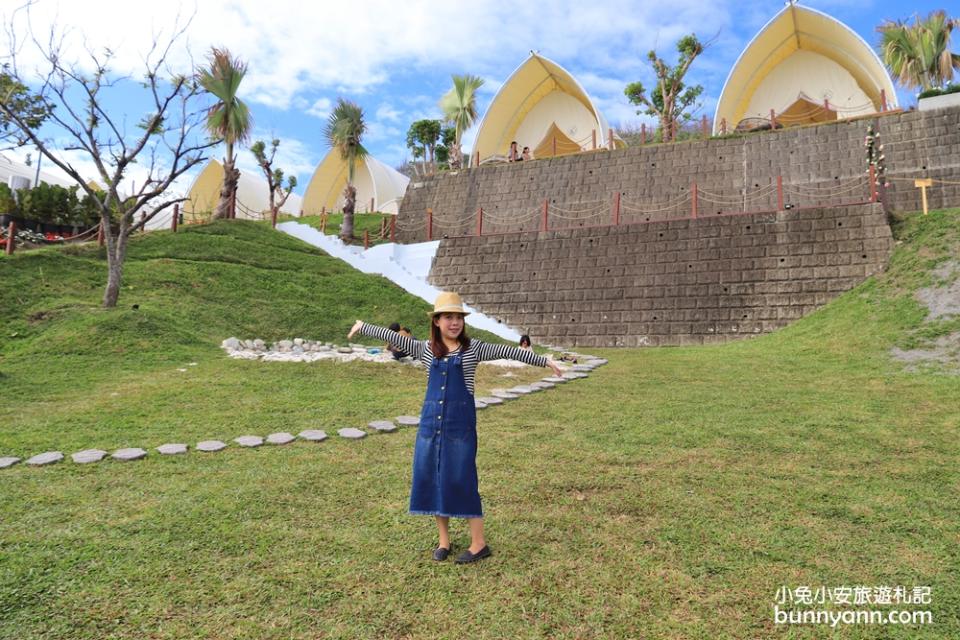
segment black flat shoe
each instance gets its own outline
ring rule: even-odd
[[[433,560],[438,561],[442,561],[446,560],[450,553],[450,548],[438,547],[433,552]]]
[[[488,546],[485,546],[476,553],[471,553],[469,549],[466,550],[455,559],[455,563],[462,564],[471,563],[490,556],[492,553]]]

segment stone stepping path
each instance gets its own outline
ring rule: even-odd
[[[590,377],[587,373],[609,362],[605,359],[591,358],[569,368],[562,376],[549,376],[529,384],[515,386],[509,389],[493,389],[488,396],[475,398],[475,408],[481,409],[502,404],[506,401],[516,399],[532,393],[553,388],[557,385],[573,380]],[[265,438],[253,435],[239,436],[232,441],[237,445],[246,448],[255,448],[266,444],[281,445],[288,444],[298,439],[311,442],[321,442],[329,438],[324,430],[307,429],[295,436],[286,432],[272,433]],[[119,461],[129,461],[143,459],[149,454],[143,448],[124,448],[116,451],[111,455],[100,449],[90,449],[77,452],[70,456],[75,464],[88,464],[102,461],[108,456]],[[392,420],[377,420],[369,423],[368,427],[378,432],[393,432],[404,426],[419,426],[419,416],[403,415]],[[64,461],[64,453],[57,451],[51,451],[36,455],[26,460],[26,464],[32,466],[44,466]],[[156,447],[156,451],[162,455],[181,455],[188,453],[188,445],[179,443],[168,443]],[[217,452],[225,449],[229,446],[220,440],[207,440],[196,443],[196,450],[204,452]],[[346,439],[361,439],[369,434],[361,429],[349,427],[337,430],[339,436]],[[354,346],[337,349],[342,354],[370,355],[365,347]],[[0,469],[9,468],[21,462],[21,458],[13,456],[0,457]],[[295,340],[291,346],[283,345],[293,352],[306,344],[296,344]],[[315,345],[316,350],[323,352],[327,350]]]
[[[88,449],[72,454],[71,459],[76,463],[81,464],[85,464],[99,462],[108,455],[106,451],[94,449]]]

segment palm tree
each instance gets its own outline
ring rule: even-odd
[[[446,122],[453,123],[455,130],[455,139],[450,152],[449,166],[453,169],[459,169],[462,165],[461,139],[463,134],[473,123],[477,119],[476,98],[476,92],[485,83],[482,78],[470,75],[452,75],[453,86],[440,100],[439,105],[442,111]]]
[[[360,106],[341,97],[331,113],[324,131],[324,136],[331,149],[336,149],[347,165],[347,182],[344,193],[343,220],[341,227],[341,238],[345,241],[352,239],[353,233],[353,217],[356,199],[356,189],[353,185],[357,161],[363,160],[368,153],[361,143],[361,138],[366,129],[363,111]]]
[[[239,60],[233,58],[228,50],[213,48],[208,69],[202,69],[198,75],[198,81],[203,88],[219,100],[208,112],[206,126],[212,136],[226,142],[226,152],[223,165],[224,171],[224,178],[219,201],[213,217],[217,219],[230,217],[232,197],[235,193],[240,174],[235,166],[234,145],[245,142],[249,137],[253,124],[249,110],[245,103],[237,98],[238,88],[247,70],[247,65]]]
[[[901,21],[887,21],[877,28],[882,35],[880,47],[885,64],[903,87],[925,90],[942,86],[953,79],[953,69],[960,69],[960,56],[951,52],[949,47],[951,32],[955,26],[960,26],[960,21],[949,18],[943,10],[931,12],[923,21],[915,14],[913,26]]]

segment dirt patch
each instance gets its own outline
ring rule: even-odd
[[[937,280],[935,285],[916,291],[915,298],[929,310],[923,324],[960,317],[960,260],[950,260],[939,266],[932,274]],[[953,332],[930,341],[923,347],[907,350],[894,347],[890,353],[893,358],[907,364],[907,369],[913,371],[925,366],[932,365],[942,367],[945,371],[960,375],[960,332]]]
[[[34,313],[33,313],[28,316],[28,322],[31,324],[37,324],[51,318],[53,314],[49,311],[39,311]]]

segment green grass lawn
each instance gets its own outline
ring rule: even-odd
[[[960,379],[933,368],[912,374],[888,357],[890,347],[922,344],[950,328],[926,323],[912,292],[933,282],[932,269],[960,253],[959,210],[909,217],[895,226],[899,243],[888,271],[785,330],[756,339],[712,347],[594,351],[611,361],[590,377],[479,413],[479,472],[492,558],[467,568],[429,560],[436,533],[432,519],[406,515],[414,430],[374,435],[357,442],[340,440],[167,458],[154,454],[141,462],[3,469],[0,478],[0,638],[960,638]],[[227,359],[217,345],[227,336],[342,341],[353,319],[404,323],[426,336],[426,305],[379,278],[363,276],[263,224],[224,222],[139,238],[132,248],[119,309],[99,310],[105,268],[95,249],[41,250],[0,259],[0,385],[0,455],[30,455],[49,449],[113,448],[316,428],[329,431],[418,410],[424,373],[397,365],[252,363]],[[778,587],[931,586],[932,605],[932,626],[840,625],[836,627],[774,625],[772,611]],[[487,368],[479,389],[516,383]],[[459,550],[469,544],[465,526],[456,521],[451,538]],[[547,375],[547,370],[529,370],[519,378]]]
[[[371,246],[390,242],[389,233],[389,226],[392,215],[380,213],[363,213],[354,215],[354,243],[363,244],[365,231],[369,233],[369,242]],[[330,213],[327,218],[325,234],[339,236],[343,215]],[[321,229],[321,216],[316,215],[299,218],[289,218],[294,221],[309,225],[317,229]],[[386,237],[380,238],[381,226],[384,220],[388,226]]]

